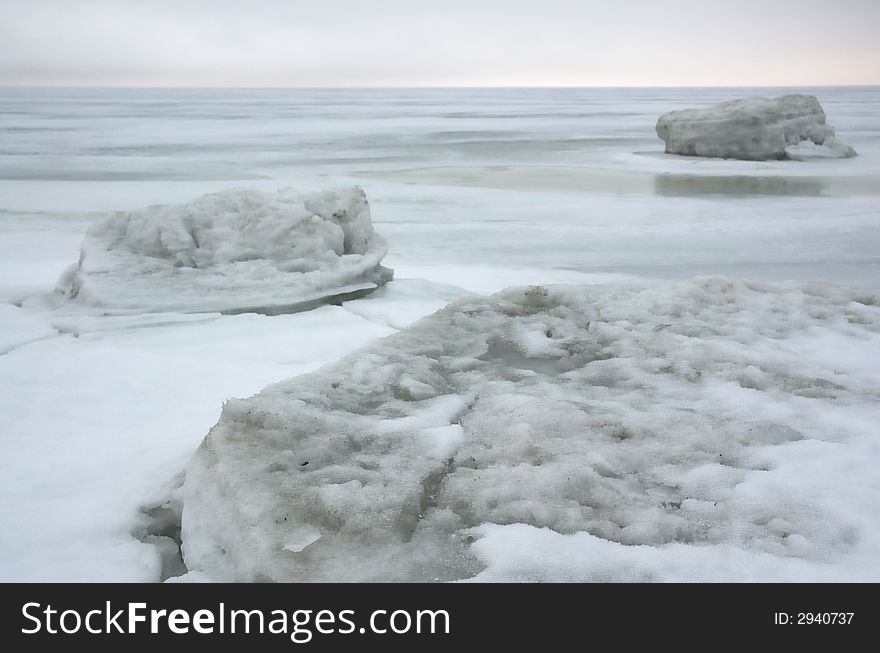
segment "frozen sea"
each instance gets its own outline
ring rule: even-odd
[[[183,468],[229,398],[251,396],[267,384],[317,369],[470,293],[487,294],[515,284],[616,283],[713,275],[759,281],[827,282],[880,293],[880,87],[810,89],[258,90],[1,88],[0,93],[0,513],[0,580],[159,580],[169,573],[153,534],[162,505],[176,493]],[[134,314],[123,316],[56,314],[42,303],[66,267],[77,260],[83,233],[93,221],[111,211],[191,200],[203,194],[236,187],[313,189],[356,184],[366,189],[375,227],[391,245],[385,264],[395,269],[395,280],[366,299],[292,315]],[[667,156],[653,128],[660,113],[750,95],[778,95],[795,90],[817,95],[840,138],[860,154],[847,160],[744,162]],[[880,381],[880,341],[876,337],[853,345],[835,340],[828,354],[874,383]],[[877,479],[866,475],[859,505],[880,499]],[[880,464],[877,444],[859,450],[862,460]],[[850,451],[839,458],[841,475],[858,467]],[[880,561],[874,558],[865,575],[880,579]],[[803,577],[830,577],[806,570]]]

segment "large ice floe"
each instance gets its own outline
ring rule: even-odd
[[[712,278],[692,281],[630,285],[519,287],[488,297],[467,298],[315,372],[267,387],[253,398],[230,400],[188,467],[183,495],[182,539],[185,561],[194,578],[243,581],[627,580],[735,580],[879,577],[873,462],[880,411],[880,375],[875,374],[880,340],[880,300],[872,295],[825,285],[763,285]],[[860,361],[840,354],[857,350]]]
[[[56,289],[68,299],[105,308],[165,311],[235,311],[286,312],[330,300],[350,299],[386,283],[393,272],[380,264],[388,249],[384,240],[374,232],[365,192],[357,187],[302,196],[287,189],[272,193],[246,189],[212,193],[185,205],[154,206],[138,211],[113,213],[93,226],[84,239],[79,262],[66,270]]]
[[[662,114],[656,125],[657,135],[666,143],[666,153],[694,156],[755,160],[795,159],[824,157],[843,158],[855,156],[853,148],[836,140],[834,129],[826,124],[826,115],[816,97],[810,95],[792,94],[774,98],[746,98],[724,102],[707,108],[678,110]]]

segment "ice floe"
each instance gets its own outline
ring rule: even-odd
[[[662,115],[656,125],[657,135],[666,143],[666,153],[694,156],[755,160],[767,160],[793,158],[848,158],[856,155],[853,148],[838,141],[833,128],[826,124],[826,115],[817,99],[812,95],[792,94],[774,98],[746,98],[724,102],[707,108],[671,111]]]
[[[65,297],[84,304],[114,309],[134,309],[154,311],[237,311],[280,312],[353,297],[368,292],[390,280],[392,272],[380,264],[388,249],[385,241],[374,232],[365,192],[358,187],[303,196],[286,189],[271,194],[255,190],[233,190],[207,195],[187,204],[154,206],[138,211],[113,213],[89,229],[84,241],[79,262],[63,273],[56,290]]]
[[[880,358],[880,299],[870,294],[826,285],[768,285],[707,278],[688,282],[512,288],[492,296],[465,298],[316,372],[273,385],[252,398],[230,400],[187,468],[183,497],[182,540],[186,565],[201,577],[219,580],[330,581],[538,580],[811,579],[880,578],[873,552],[880,537],[871,505],[878,493],[872,461],[880,414],[880,377],[873,362]],[[862,351],[861,361],[834,355],[833,351]]]

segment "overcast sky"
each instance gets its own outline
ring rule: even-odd
[[[180,85],[189,86],[567,86],[880,84],[880,0],[435,0],[429,3],[413,0],[0,0],[0,84]]]

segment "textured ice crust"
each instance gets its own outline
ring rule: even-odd
[[[826,115],[817,99],[810,95],[792,94],[776,98],[748,98],[729,101],[703,109],[687,109],[668,112],[660,117],[656,125],[657,135],[666,143],[666,153],[694,156],[753,160],[794,159],[823,157],[844,158],[855,156],[853,148],[838,141],[834,136],[834,129],[826,124]]]
[[[360,187],[303,196],[286,189],[271,194],[253,190],[233,190],[207,195],[185,205],[153,206],[143,210],[113,213],[87,231],[79,262],[63,274],[56,289],[65,297],[90,305],[119,309],[190,311],[282,310],[295,305],[373,289],[390,279],[392,271],[380,266],[388,245],[374,232],[367,199]]]
[[[878,298],[831,286],[763,285],[714,279],[646,285],[515,287],[490,297],[463,300],[315,372],[267,387],[253,398],[229,401],[187,468],[181,538],[187,567],[217,581],[432,581],[470,578],[494,580],[645,580],[689,578],[762,579],[803,567],[802,579],[859,544],[859,528],[834,500],[823,498],[817,476],[805,468],[854,439],[876,436],[880,384],[871,375],[841,374],[796,343],[823,333],[851,344],[880,334]],[[831,487],[847,485],[837,477]]]

